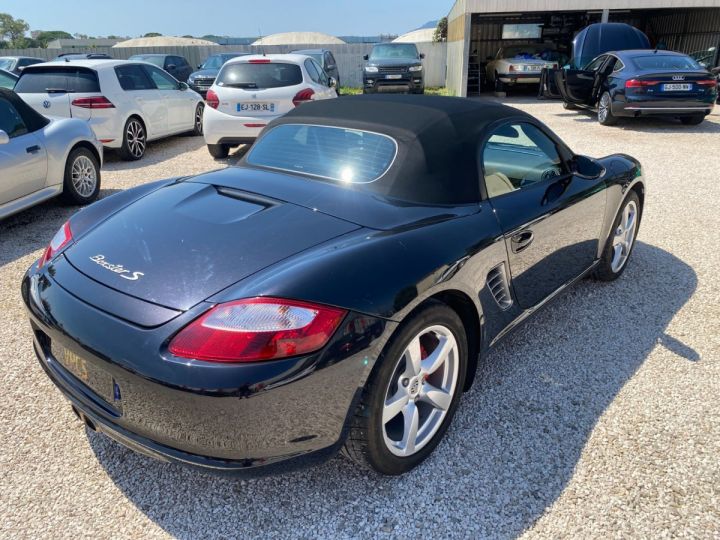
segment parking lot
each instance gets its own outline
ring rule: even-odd
[[[21,277],[73,209],[53,200],[0,222],[0,477],[1,537],[267,537],[461,537],[671,537],[717,538],[720,533],[720,280],[718,274],[720,111],[696,127],[665,120],[636,120],[611,128],[598,125],[593,115],[564,110],[559,102],[524,97],[504,100],[540,118],[577,152],[598,157],[613,153],[628,153],[642,161],[648,184],[645,212],[633,258],[623,278],[607,285],[585,280],[503,343],[484,360],[474,386],[464,397],[447,437],[423,466],[399,478],[384,478],[361,470],[339,456],[323,466],[283,476],[246,480],[212,476],[145,458],[83,427],[37,363],[19,291]],[[101,197],[158,178],[198,173],[235,163],[239,154],[215,163],[199,137],[176,137],[150,145],[143,161],[127,163],[107,152]]]

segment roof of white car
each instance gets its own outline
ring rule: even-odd
[[[32,68],[51,65],[54,66],[67,66],[91,68],[95,69],[104,68],[110,68],[129,63],[148,63],[138,60],[131,61],[127,60],[111,59],[87,59],[67,60],[60,59],[38,64],[33,64]]]
[[[302,54],[275,54],[259,55],[248,55],[234,58],[225,63],[227,64],[234,63],[248,63],[257,60],[283,61],[300,64],[304,62],[309,56]]]

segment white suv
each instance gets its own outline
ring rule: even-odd
[[[210,153],[214,158],[226,158],[230,148],[242,144],[252,143],[269,122],[307,101],[333,98],[337,97],[335,78],[329,77],[313,58],[298,54],[270,54],[245,56],[230,60],[223,65],[206,97],[207,107],[203,120],[203,134]]]
[[[46,116],[86,119],[99,141],[106,147],[117,149],[124,160],[137,160],[143,157],[148,141],[171,135],[192,131],[197,135],[201,135],[204,104],[201,96],[163,70],[149,63],[120,60],[61,60],[30,66],[24,69],[15,88],[16,93],[37,111]]]

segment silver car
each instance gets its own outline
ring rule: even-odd
[[[103,155],[102,147],[87,122],[77,119],[49,119],[41,115],[25,103],[12,91],[0,88],[0,219],[56,196],[61,196],[67,203],[83,205],[92,202],[97,198],[100,187],[100,170]]]

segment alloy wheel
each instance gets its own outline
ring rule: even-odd
[[[203,124],[204,104],[200,103],[196,108],[195,115],[195,126],[197,134],[202,135],[203,131]]]
[[[96,188],[97,184],[97,174],[95,166],[91,159],[84,155],[80,155],[72,162],[71,173],[71,178],[74,189],[79,195],[86,198],[92,195]]]
[[[146,138],[143,126],[138,120],[131,120],[127,126],[126,135],[127,145],[130,152],[133,157],[138,158],[142,157],[144,155],[146,144]]]
[[[613,254],[611,264],[612,271],[616,273],[620,271],[626,263],[633,245],[635,239],[637,227],[637,204],[632,200],[628,202],[623,210],[620,222],[616,228],[613,240]]]
[[[384,441],[389,451],[395,455],[402,457],[411,456],[423,448],[433,437],[441,426],[450,407],[456,390],[460,363],[458,346],[455,337],[447,326],[435,325],[423,330],[412,339],[399,359],[387,389],[382,414],[382,426]]]
[[[603,94],[600,100],[598,113],[598,117],[600,122],[605,122],[609,113],[610,105],[610,99],[608,94]]]

